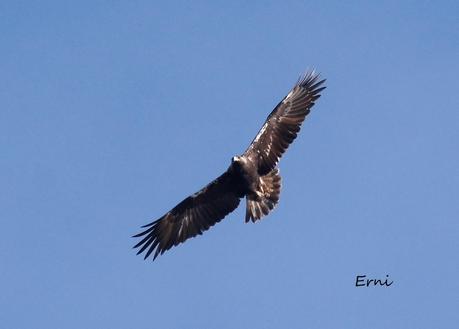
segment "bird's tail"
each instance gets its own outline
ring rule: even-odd
[[[275,207],[279,200],[280,191],[281,185],[281,179],[278,168],[274,168],[273,170],[266,175],[260,177],[259,188],[256,194],[248,194],[246,198],[246,215],[245,220],[247,223],[250,219],[253,222],[260,219],[265,215],[266,215]]]

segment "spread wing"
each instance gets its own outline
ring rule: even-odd
[[[232,173],[227,171],[198,192],[186,198],[162,217],[155,221],[144,226],[147,229],[133,237],[145,237],[133,247],[140,248],[137,254],[143,253],[146,249],[145,259],[155,250],[153,261],[160,254],[181,243],[188,239],[201,234],[215,224],[220,221],[228,214],[238,207],[240,200],[235,189],[234,179]]]
[[[300,129],[302,123],[317,99],[320,97],[320,92],[326,87],[321,87],[325,80],[319,80],[319,75],[312,70],[301,77],[289,93],[274,109],[270,114],[262,127],[244,154],[246,157],[258,164],[258,171],[260,175],[265,175],[275,168],[281,156],[296,137]]]

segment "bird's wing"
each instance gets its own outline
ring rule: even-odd
[[[265,175],[275,168],[281,156],[296,137],[300,129],[302,123],[317,99],[320,97],[320,93],[325,87],[321,85],[326,81],[319,79],[319,75],[312,70],[301,77],[292,89],[287,95],[274,109],[270,114],[262,127],[244,154],[244,155],[257,163],[258,167],[258,171],[260,175]]]
[[[231,172],[227,171],[198,192],[186,198],[162,217],[155,221],[144,226],[147,229],[133,237],[145,237],[133,247],[140,248],[137,254],[139,254],[146,250],[145,259],[155,250],[153,261],[159,255],[190,238],[201,234],[215,224],[220,221],[228,214],[238,207],[240,200],[234,186],[234,180]]]

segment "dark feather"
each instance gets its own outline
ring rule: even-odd
[[[319,80],[319,75],[312,71],[301,77],[289,93],[274,109],[270,114],[259,132],[243,155],[258,164],[258,174],[265,175],[275,168],[281,156],[296,137],[305,118],[316,101],[320,96],[320,92],[326,87],[320,87],[326,80]]]
[[[158,255],[190,238],[200,234],[221,220],[238,206],[240,201],[240,197],[235,189],[236,185],[232,173],[227,171],[198,192],[186,198],[175,207],[158,220],[143,226],[146,230],[133,237],[145,237],[133,247],[139,249],[137,255],[147,250],[145,259],[154,251],[154,260]]]
[[[266,215],[275,207],[279,200],[281,185],[281,179],[277,166],[279,159],[296,137],[306,116],[325,87],[321,87],[325,80],[320,80],[318,75],[313,71],[307,73],[299,79],[287,96],[278,104],[270,114],[255,138],[242,156],[234,158],[228,170],[223,174],[198,192],[186,198],[161,218],[143,226],[144,230],[135,236],[142,238],[133,248],[139,248],[137,254],[145,253],[145,260],[152,254],[154,260],[159,255],[190,238],[201,234],[220,221],[228,214],[238,207],[241,197],[246,197],[246,222],[250,220],[254,222]]]

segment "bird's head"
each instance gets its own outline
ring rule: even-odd
[[[232,163],[239,162],[241,161],[241,157],[237,156],[233,156],[231,160]]]
[[[243,156],[233,156],[231,160],[231,167],[239,171],[243,169],[242,168],[246,167],[246,158]]]

